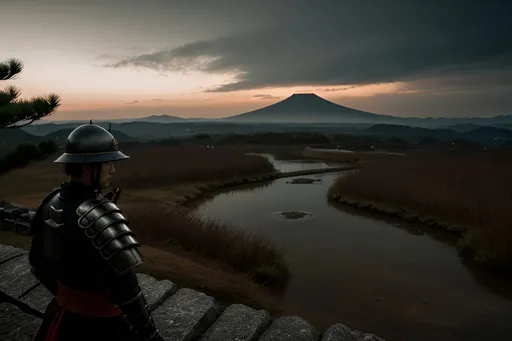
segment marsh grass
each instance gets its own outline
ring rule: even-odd
[[[405,157],[383,157],[375,158],[358,171],[338,179],[329,190],[331,194],[335,192],[357,199],[386,204],[419,215],[428,215],[453,224],[467,226],[468,230],[460,244],[461,249],[472,254],[475,259],[496,269],[501,269],[508,273],[512,273],[512,216],[509,211],[512,206],[512,151],[496,151],[446,152],[420,152],[410,153]]]

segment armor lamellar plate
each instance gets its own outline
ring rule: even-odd
[[[91,239],[93,247],[98,250],[102,257],[107,260],[114,270],[121,275],[130,269],[143,263],[141,256],[138,249],[140,245],[135,238],[135,235],[128,226],[128,221],[122,214],[120,209],[113,203],[104,198],[102,199],[90,199],[81,204],[76,211],[78,215],[78,226],[84,229],[86,236]]]

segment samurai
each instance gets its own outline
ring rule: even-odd
[[[129,221],[116,204],[118,192],[113,192],[103,195],[102,191],[111,185],[115,171],[115,163],[130,158],[119,150],[118,142],[110,131],[92,123],[82,125],[73,130],[67,139],[63,154],[53,162],[63,164],[68,179],[45,197],[37,210],[31,225],[29,233],[32,237],[29,259],[33,274],[54,296],[45,311],[43,320],[33,341],[111,341],[115,340],[132,341],[163,341],[155,325],[134,269],[143,263],[136,236],[129,227]]]

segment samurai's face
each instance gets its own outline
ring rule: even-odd
[[[111,184],[115,172],[115,168],[112,162],[104,162],[106,163],[94,164],[87,164],[83,166],[83,170],[81,178],[81,181],[87,184],[95,186],[96,182],[96,176],[98,176],[97,183],[100,189],[108,188]]]
[[[102,163],[99,178],[99,184],[101,189],[108,188],[111,184],[115,171],[114,163],[110,162],[108,163]]]

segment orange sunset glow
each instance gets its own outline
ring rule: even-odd
[[[44,119],[50,120],[85,119],[139,117],[148,114],[167,114],[186,117],[222,117],[265,106],[283,99],[294,93],[315,93],[327,99],[337,102],[343,102],[344,98],[369,97],[379,94],[401,93],[407,84],[399,82],[384,84],[329,86],[297,86],[265,88],[254,90],[238,91],[225,93],[205,92],[222,84],[234,82],[237,78],[227,75],[214,75],[198,72],[178,73],[180,72],[160,73],[149,70],[117,69],[104,68],[98,61],[91,60],[89,65],[84,58],[70,59],[60,58],[47,66],[22,55],[26,61],[24,72],[15,80],[5,83],[21,87],[26,98],[50,92],[58,93],[62,98],[62,104],[57,113]]]

